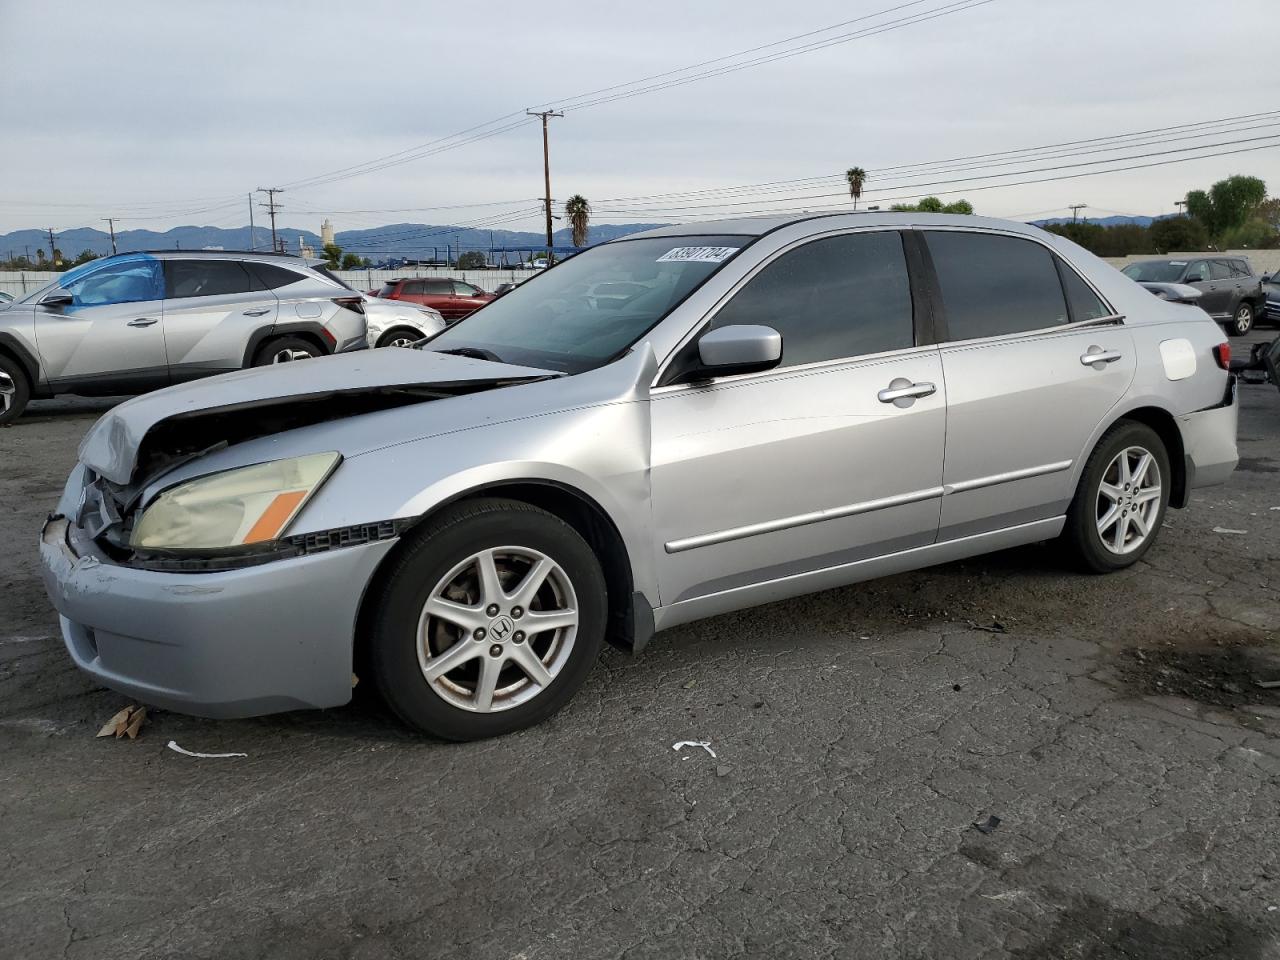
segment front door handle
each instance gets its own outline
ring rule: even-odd
[[[243,312],[243,315],[253,317],[262,316],[270,312],[270,308],[261,308],[259,309],[247,310]]]
[[[136,327],[140,328],[145,327],[149,327],[159,322],[157,318],[138,318],[128,322],[127,325],[131,327]]]
[[[1112,363],[1121,359],[1123,355],[1118,352],[1105,350],[1092,345],[1086,353],[1080,356],[1080,364],[1087,366],[1091,366],[1099,370],[1104,369],[1103,365]]]
[[[914,399],[929,396],[936,392],[936,387],[933,383],[925,382],[914,383],[904,378],[895,378],[888,387],[879,391],[877,395],[878,400],[883,403],[893,403],[904,400],[908,402],[905,406]]]

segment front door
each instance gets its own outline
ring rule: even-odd
[[[1218,319],[1225,317],[1229,309],[1233,286],[1227,282],[1230,272],[1223,263],[1216,261],[1202,260],[1193,262],[1188,268],[1184,282],[1194,287],[1202,293],[1197,303],[1205,312]]]
[[[652,494],[661,603],[666,605],[933,543],[937,531],[946,411],[941,365],[936,347],[915,347],[911,287],[900,234],[886,231],[852,233],[810,241],[781,254],[753,276],[700,330],[736,324],[765,324],[780,331],[783,341],[782,365],[770,371],[697,383],[656,387],[651,395]]]
[[[1105,322],[1113,312],[1075,271],[1043,245],[1025,238],[961,231],[931,231],[925,234],[941,297],[941,325],[947,340],[940,353],[949,398],[940,542],[1064,515],[1073,494],[1072,476],[1089,438],[1126,391],[1136,369],[1133,340],[1122,324]]]
[[[164,315],[168,363],[172,380],[178,382],[242,368],[246,362],[246,351],[258,332],[271,329],[277,319],[278,299],[241,263],[233,259],[168,259],[164,261],[166,292]]]
[[[110,261],[96,268],[91,264],[66,276],[60,286],[74,298],[69,306],[36,308],[36,341],[51,384],[59,391],[98,394],[141,392],[168,384],[161,297],[162,281],[159,262],[145,254]]]

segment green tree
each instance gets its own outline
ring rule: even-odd
[[[347,252],[342,254],[341,261],[341,268],[345,270],[359,269],[370,265],[370,261],[352,252]]]
[[[854,205],[854,209],[857,209],[857,203],[862,195],[864,186],[867,176],[866,171],[859,167],[851,167],[846,171],[845,176],[847,182],[850,195]]]
[[[901,203],[892,205],[890,209],[895,212],[917,212],[971,215],[975,212],[971,203],[962,199],[945,205],[939,198],[930,196],[922,199],[916,204],[907,204]]]
[[[457,259],[457,268],[467,270],[484,269],[487,265],[487,257],[482,251],[474,250],[464,252],[459,255]]]
[[[1252,216],[1266,198],[1266,187],[1264,181],[1256,177],[1236,175],[1214,183],[1208,191],[1196,190],[1189,192],[1186,196],[1187,211],[1206,226],[1212,239],[1219,242],[1227,231],[1240,227]]]
[[[583,247],[587,243],[591,211],[589,202],[582,195],[575,194],[566,201],[564,208],[564,214],[570,225],[571,231],[571,240],[574,247]]]
[[[46,256],[42,248],[37,248],[36,255],[37,264],[42,266],[46,264],[47,260]]]
[[[1155,252],[1160,253],[1202,251],[1208,246],[1208,234],[1203,224],[1196,218],[1180,216],[1163,218],[1153,222],[1149,228],[1150,240]]]
[[[98,255],[90,250],[84,249],[75,259],[72,265],[76,266],[98,259]]]

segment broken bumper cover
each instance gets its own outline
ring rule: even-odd
[[[350,700],[353,637],[360,601],[373,572],[396,541],[384,540],[232,571],[193,574],[148,571],[114,564],[76,537],[74,550],[68,537],[76,531],[65,518],[55,517],[42,530],[40,547],[45,588],[59,615],[64,642],[75,664],[104,685],[147,704],[199,716],[223,718],[252,716],[294,709],[334,707]]]
[[[1236,377],[1230,379],[1226,397],[1221,405],[1179,417],[1178,422],[1183,442],[1188,490],[1223,483],[1229,478],[1238,463],[1237,434],[1238,409]]]

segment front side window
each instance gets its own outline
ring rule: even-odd
[[[476,287],[468,283],[457,281],[453,281],[454,292],[457,296],[466,297],[472,297],[481,296],[482,292]]]
[[[959,341],[1032,331],[1067,324],[1068,313],[1061,282],[1051,252],[1036,242],[1015,237],[976,233],[929,231],[924,233],[940,287],[950,341]]]
[[[166,260],[165,265],[166,298],[174,299],[238,294],[250,292],[252,286],[249,274],[239,262],[226,260]]]
[[[1228,280],[1231,276],[1231,271],[1226,261],[1211,261],[1210,269],[1211,268],[1210,276],[1212,280]]]
[[[457,353],[571,373],[583,372],[608,362],[632,346],[751,241],[750,237],[693,235],[618,240],[593,247],[526,281],[430,340],[423,349]],[[592,295],[592,291],[607,282],[630,283],[644,289],[620,305]]]
[[[1138,282],[1177,282],[1182,277],[1187,266],[1187,261],[1143,261],[1125,266],[1122,271],[1128,277]]]
[[[73,296],[73,307],[117,304],[148,301],[161,299],[163,288],[160,265],[156,260],[148,259],[111,264],[82,274],[73,280],[64,277],[60,285]]]
[[[783,339],[782,367],[849,358],[911,347],[914,343],[912,299],[901,234],[895,232],[847,234],[813,241],[783,254],[755,275],[711,321],[714,328],[738,324],[766,325],[777,330]]]
[[[1183,282],[1189,283],[1200,282],[1205,282],[1209,280],[1209,269],[1206,261],[1198,261],[1193,263],[1188,267],[1185,278]]]

